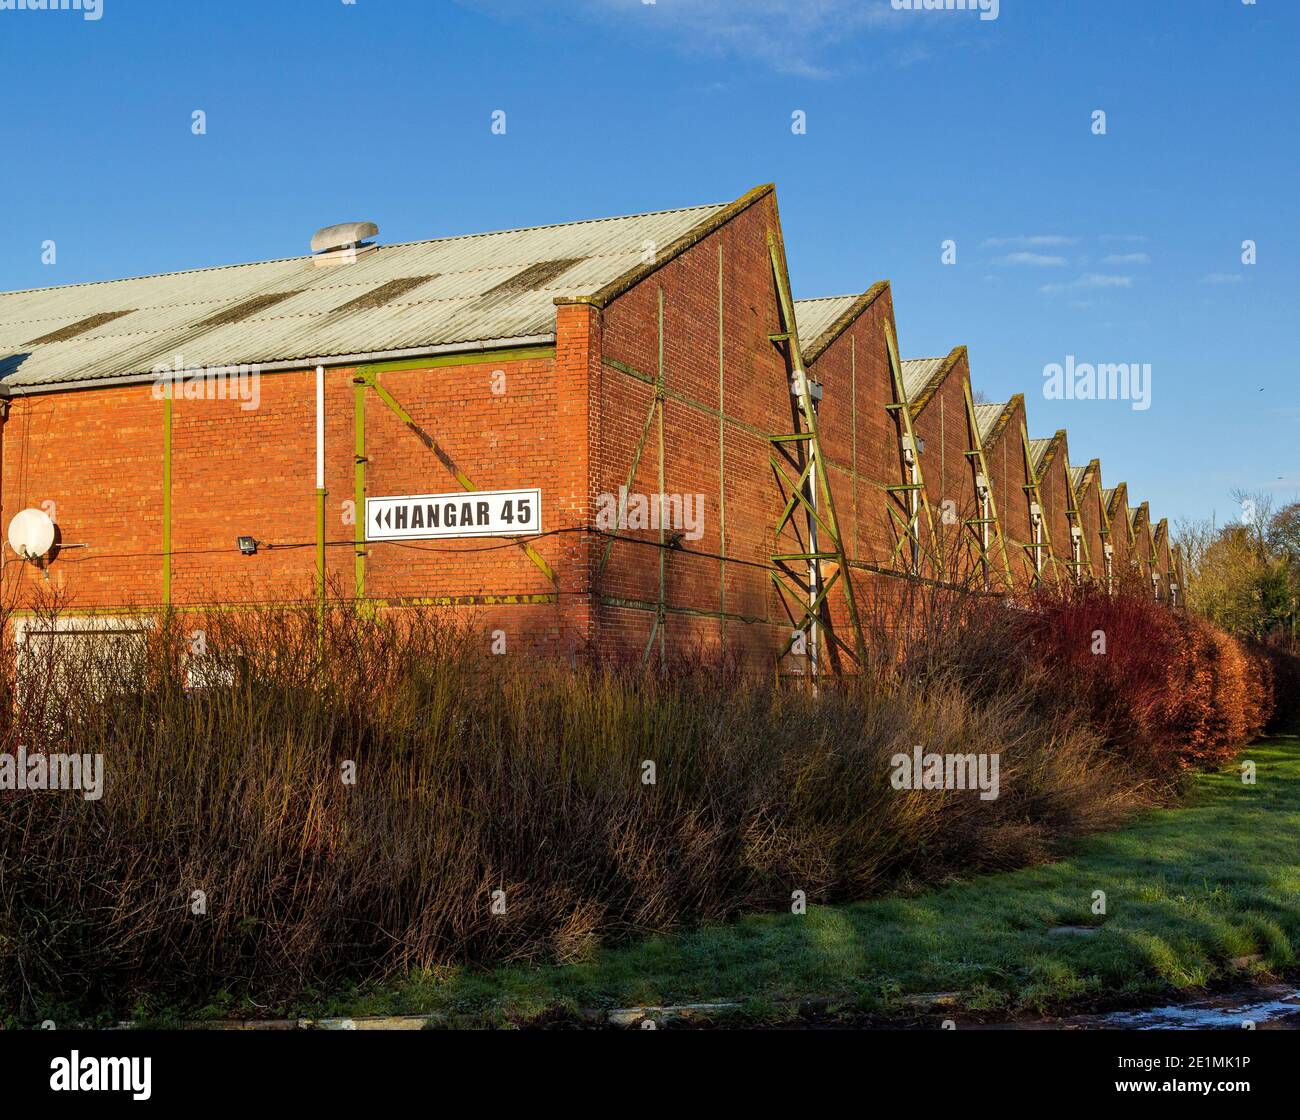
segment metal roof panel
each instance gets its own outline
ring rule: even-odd
[[[991,435],[999,419],[1007,407],[1009,402],[995,404],[991,403],[983,403],[974,405],[977,426],[982,444]]]
[[[794,301],[796,323],[802,349],[810,349],[860,297],[859,295],[825,297]]]
[[[947,360],[946,358],[926,358],[924,359],[906,359],[901,362],[901,368],[906,395],[909,402],[914,403],[919,395],[924,391],[931,381],[940,371]]]
[[[0,294],[0,373],[6,385],[31,387],[153,373],[160,366],[187,368],[268,363],[554,335],[556,297],[585,297],[617,279],[730,205],[716,205],[384,246],[362,254],[354,262],[321,267],[303,257]],[[340,307],[395,281],[415,277],[432,278],[380,304],[339,312]],[[251,299],[292,293],[225,326],[204,322]],[[38,339],[92,317],[129,311],[64,341],[32,344]],[[519,278],[523,290],[492,291]],[[561,270],[536,267],[559,261],[573,262]]]

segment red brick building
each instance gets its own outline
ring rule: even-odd
[[[1025,439],[1025,402],[1022,394],[1017,394],[1003,404],[979,404],[976,410],[985,459],[991,472],[990,480],[996,499],[996,509],[1005,542],[1013,589],[1034,585],[1039,577],[1035,556],[1038,551],[1030,510],[1034,499],[1031,493],[1029,448]]]
[[[792,301],[774,189],[764,185],[729,204],[389,246],[377,245],[367,222],[320,231],[310,256],[125,280],[0,294],[0,515],[6,528],[21,509],[43,509],[57,529],[55,546],[35,557],[6,554],[4,601],[21,615],[47,590],[65,599],[70,614],[131,620],[176,611],[320,599],[390,608],[422,603],[469,611],[480,631],[563,657],[593,650],[647,657],[726,645],[768,658],[791,649],[796,669],[811,617],[832,621],[844,648],[823,636],[821,649],[848,655],[849,608],[894,576],[945,578],[988,561],[993,587],[1018,591],[1036,578],[1034,517],[1051,527],[1045,564],[1067,564],[1074,496],[1063,432],[1032,458],[1021,395],[1004,406],[973,405],[966,349],[936,359],[902,359],[890,285],[880,281],[859,296]],[[1089,546],[1102,535],[1099,477],[1087,478],[1077,497]],[[1110,522],[1132,540],[1122,489]]]
[[[1112,547],[1112,582],[1116,590],[1123,589],[1131,593],[1146,593],[1148,585],[1141,568],[1141,553],[1133,528],[1134,511],[1129,508],[1127,483],[1121,482],[1117,487],[1103,492],[1107,515],[1108,528],[1107,542]]]
[[[1086,564],[1087,577],[1104,585],[1108,574],[1106,547],[1108,525],[1106,508],[1102,493],[1100,460],[1093,459],[1085,467],[1071,467],[1071,476]]]
[[[1082,566],[1082,547],[1071,532],[1075,522],[1075,506],[1070,475],[1067,433],[1059,429],[1050,439],[1032,439],[1030,444],[1035,490],[1034,499],[1039,505],[1040,534],[1046,546],[1042,551],[1042,577],[1050,586],[1062,586],[1075,579]]]

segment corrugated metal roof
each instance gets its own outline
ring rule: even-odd
[[[1035,472],[1038,473],[1041,468],[1044,459],[1052,443],[1052,439],[1029,439],[1029,445],[1031,462]]]
[[[295,361],[370,353],[551,337],[554,333],[556,296],[589,296],[644,262],[647,247],[664,248],[727,207],[723,204],[637,215],[381,246],[347,264],[319,267],[306,257],[0,294],[0,378],[9,386],[39,386],[153,373],[159,366],[191,368]],[[63,341],[41,341],[61,333]]]
[[[801,345],[806,354],[832,328],[839,318],[849,311],[862,298],[861,294],[794,301],[795,315]],[[909,401],[914,401],[925,389],[948,358],[904,359],[901,364],[905,390]]]
[[[826,335],[838,320],[862,299],[862,295],[847,295],[794,301],[794,308],[801,346],[806,354],[814,349],[816,343]],[[948,358],[904,359],[901,363],[905,391],[909,402],[913,402],[926,389]]]
[[[922,393],[946,362],[947,358],[926,358],[924,359],[909,359],[901,361],[901,367],[905,391],[909,402],[915,403],[918,396]]]
[[[1009,402],[995,404],[991,403],[978,404],[974,405],[977,426],[982,444],[989,437]]]
[[[1082,485],[1084,476],[1087,469],[1086,465],[1079,467],[1070,467],[1070,476],[1072,484],[1076,489]]]
[[[809,350],[831,328],[838,318],[847,312],[861,296],[855,295],[828,297],[794,301],[796,324],[802,349]]]

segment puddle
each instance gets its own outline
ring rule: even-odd
[[[985,1025],[963,1024],[965,1028],[1015,1030],[1030,1029],[1181,1030],[1242,1030],[1248,1022],[1255,1029],[1300,1030],[1300,989],[1286,985],[1276,985],[1152,1008]]]

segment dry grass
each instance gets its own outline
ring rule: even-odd
[[[455,624],[416,610],[374,618],[332,611],[321,635],[313,611],[279,610],[162,624],[146,638],[79,653],[49,646],[22,661],[13,684],[24,701],[1,731],[0,748],[103,754],[107,773],[103,800],[87,802],[74,792],[27,791],[0,796],[0,1010],[26,1014],[64,1001],[121,1011],[141,995],[193,1005],[219,989],[284,998],[347,978],[374,978],[461,961],[578,958],[599,941],[762,909],[787,908],[796,889],[813,901],[844,900],[1047,859],[1071,836],[1113,826],[1169,788],[1146,755],[1137,766],[1091,709],[1043,699],[1055,678],[1022,613],[983,604],[951,615],[945,656],[933,638],[923,659],[809,697],[718,666],[684,667],[670,679],[474,655]],[[1002,795],[990,802],[964,791],[897,791],[889,784],[890,758],[919,744],[936,753],[998,752]],[[194,660],[196,628],[204,631],[205,655]],[[193,913],[194,891],[205,893],[206,913]]]

